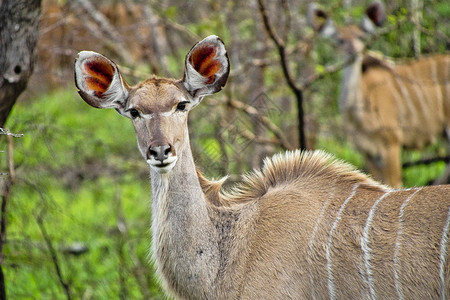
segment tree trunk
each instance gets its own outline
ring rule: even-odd
[[[26,88],[28,80],[32,73],[35,59],[34,50],[37,42],[39,21],[41,6],[41,0],[0,0],[0,128],[4,126],[14,104],[19,96]],[[3,269],[3,255],[0,249],[0,300],[6,300],[6,292]],[[5,240],[6,230],[5,226],[6,200],[2,199],[2,226],[1,249]],[[3,198],[6,197],[5,191],[2,191]],[[8,188],[3,185],[2,189]]]
[[[0,0],[0,127],[3,127],[17,98],[25,90],[28,80],[32,73],[35,59],[34,50],[37,42],[41,0]]]
[[[423,2],[420,0],[414,0],[412,1],[411,2],[412,20],[414,24],[414,27],[412,35],[413,46],[415,57],[419,57],[421,53],[420,37],[421,31],[420,33],[420,28],[422,20]]]

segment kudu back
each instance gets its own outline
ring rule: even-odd
[[[401,154],[402,148],[421,149],[443,137],[447,139],[449,152],[450,150],[450,55],[442,54],[396,62],[367,51],[366,44],[375,32],[376,27],[382,26],[385,16],[384,7],[381,2],[375,2],[367,7],[360,26],[352,25],[336,27],[331,18],[314,4],[310,5],[308,14],[309,24],[324,36],[334,39],[348,63],[343,70],[339,106],[344,122],[345,132],[357,150],[364,156],[368,170],[377,179],[394,187],[402,187],[402,169]],[[450,165],[438,181],[444,183],[450,180]]]
[[[187,124],[188,112],[201,102],[204,96],[219,92],[228,78],[229,62],[223,42],[217,36],[209,36],[195,45],[186,56],[184,77],[180,80],[153,77],[134,86],[127,85],[116,64],[101,54],[84,51],[80,53],[75,65],[75,77],[80,96],[90,105],[97,108],[113,108],[133,122],[140,152],[149,165],[152,191],[152,255],[165,290],[177,299],[450,299],[450,269],[448,253],[450,186],[441,186],[396,190],[384,186],[344,163],[321,151],[296,151],[279,154],[265,160],[264,167],[244,176],[242,182],[233,189],[224,191],[221,187],[224,180],[210,181],[196,168],[190,146]]]

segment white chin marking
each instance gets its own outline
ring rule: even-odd
[[[156,172],[161,174],[165,174],[171,171],[175,165],[177,160],[177,156],[172,156],[164,160],[161,164],[161,162],[154,159],[148,159],[147,162],[152,169]]]

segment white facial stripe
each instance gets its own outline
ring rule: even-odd
[[[187,102],[188,104],[192,104],[192,102],[183,97],[182,96],[180,100],[177,104],[177,105],[174,105],[172,109],[166,112],[155,113],[145,114],[141,113],[141,117],[145,119],[151,119],[158,116],[161,117],[168,117],[172,115],[172,114],[176,112],[177,107],[178,103]],[[126,110],[129,110],[135,107],[131,107]]]
[[[160,113],[159,115],[163,117],[167,117],[171,115],[171,114],[175,112],[175,109],[170,110],[172,111]]]
[[[142,118],[150,120],[151,119],[155,117],[169,117],[174,113],[176,112],[174,108],[173,110],[166,112],[160,113],[142,114],[141,115]]]

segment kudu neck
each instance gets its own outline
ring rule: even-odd
[[[154,257],[159,272],[167,285],[188,298],[195,298],[195,295],[204,295],[208,298],[212,299],[216,298],[212,293],[215,279],[218,273],[219,263],[218,234],[209,217],[207,203],[199,182],[190,148],[189,142],[178,155],[178,159],[173,169],[168,174],[159,174],[151,169],[152,197],[152,224]]]
[[[341,81],[342,81],[340,94],[339,101],[339,108],[342,113],[350,109],[355,108],[361,103],[362,99],[362,93],[360,83],[361,78],[362,74],[363,53],[358,53],[351,56],[347,56],[346,59],[349,63],[344,67]]]

